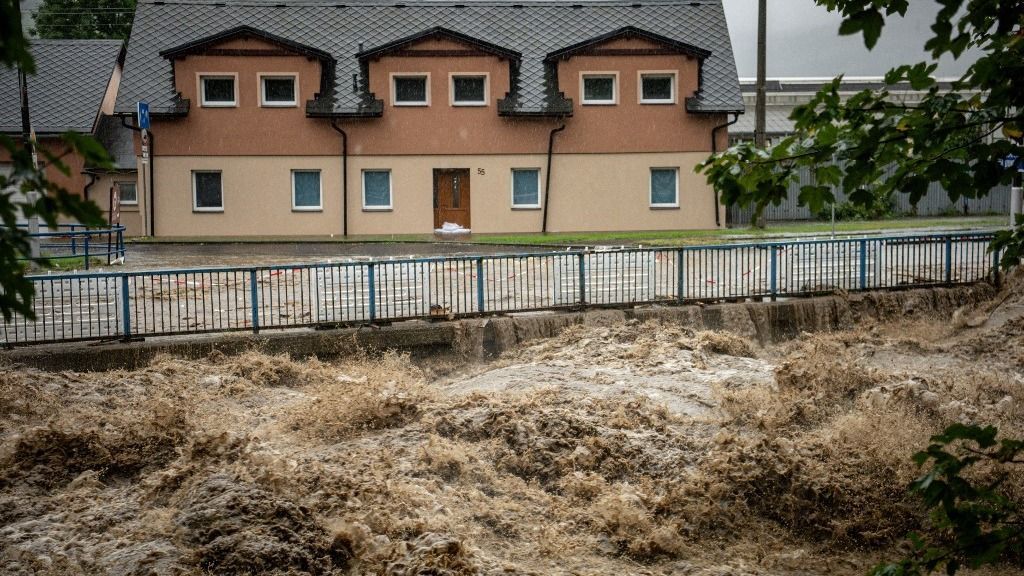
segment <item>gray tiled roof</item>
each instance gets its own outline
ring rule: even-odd
[[[766,107],[765,118],[765,129],[767,134],[774,135],[791,134],[795,129],[795,123],[788,118],[794,109],[791,107]],[[734,125],[730,126],[728,131],[731,136],[746,136],[754,134],[755,122],[755,115],[752,113],[742,115]]]
[[[107,88],[122,48],[121,40],[33,40],[31,48],[36,64],[37,73],[28,79],[30,108],[33,127],[37,134],[70,131],[92,133]],[[19,88],[16,70],[0,66],[0,133],[21,133],[21,122]]]
[[[577,0],[572,3],[547,0],[463,0],[459,3],[442,0],[398,0],[394,2],[347,0],[331,3],[303,0],[283,3],[277,0],[169,0],[157,3],[149,1],[138,4],[116,111],[131,113],[137,100],[149,101],[152,113],[180,113],[184,107],[175,97],[171,62],[160,56],[159,52],[236,27],[246,25],[332,54],[337,64],[334,90],[322,96],[316,110],[307,107],[308,113],[359,113],[373,107],[364,94],[354,93],[351,87],[352,74],[364,74],[356,57],[362,43],[364,50],[439,27],[459,33],[523,54],[516,89],[509,103],[515,113],[540,113],[557,108],[558,94],[544,59],[549,53],[622,28],[631,26],[709,51],[711,55],[704,61],[701,93],[686,104],[694,112],[743,111],[743,105],[721,0]]]

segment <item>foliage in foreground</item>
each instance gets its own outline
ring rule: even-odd
[[[833,189],[839,186],[850,193],[850,202],[869,207],[876,199],[903,192],[914,205],[926,194],[931,183],[941,184],[954,202],[962,197],[974,198],[988,194],[994,186],[1010,184],[1016,172],[1002,162],[1010,154],[1024,157],[1024,32],[1024,0],[937,0],[941,7],[931,28],[932,36],[925,45],[934,61],[943,56],[958,57],[972,47],[983,54],[948,91],[942,91],[933,77],[937,64],[924,62],[899,66],[885,74],[886,85],[905,83],[926,93],[920,104],[912,104],[890,101],[890,90],[862,91],[846,99],[840,97],[840,76],[817,93],[809,103],[794,109],[795,133],[768,149],[759,149],[751,143],[741,143],[708,160],[699,167],[727,204],[754,205],[756,218],[768,204],[781,204],[801,168],[808,168],[815,179],[800,189],[799,202],[817,213],[835,201]],[[818,4],[843,14],[840,35],[862,34],[868,48],[874,48],[888,17],[905,16],[909,0],[815,0]]]
[[[873,569],[872,576],[917,576],[931,573],[940,568],[953,575],[962,567],[974,568],[999,562],[1024,559],[1024,518],[1018,502],[1011,500],[1002,489],[1010,476],[1009,466],[1023,464],[1024,441],[1004,438],[997,439],[998,431],[995,427],[955,424],[933,437],[928,449],[913,455],[919,467],[931,462],[931,469],[911,483],[910,490],[920,496],[931,512],[931,519],[939,537],[930,541],[917,534],[909,534],[910,552],[907,557],[895,563],[880,565]],[[976,472],[980,468],[988,468],[992,473],[980,477]]]
[[[116,39],[127,40],[130,36],[136,0],[45,0],[35,15],[35,32],[42,38],[103,39]]]
[[[0,176],[0,313],[7,322],[17,313],[29,319],[34,317],[31,306],[34,285],[25,278],[28,259],[31,253],[27,229],[17,227],[19,220],[37,216],[48,226],[55,226],[61,214],[87,225],[102,225],[102,214],[96,205],[66,191],[48,179],[44,168],[37,168],[30,152],[18,141],[5,135],[0,135],[0,150],[10,156],[10,173]],[[28,73],[35,72],[35,65],[21,27],[21,14],[16,0],[0,0],[0,64],[10,68],[19,67]],[[55,154],[42,147],[37,150],[40,160],[64,174],[69,174],[69,169],[60,159],[67,153],[80,153],[87,163],[108,168],[111,163],[106,152],[92,137],[69,132],[60,136],[67,150],[61,154]],[[33,191],[39,192],[38,199],[31,201],[15,197],[15,192],[26,194]],[[39,264],[46,266],[47,260],[38,260]]]

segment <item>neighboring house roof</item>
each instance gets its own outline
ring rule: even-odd
[[[785,79],[765,79],[766,100],[765,129],[768,136],[788,135],[795,131],[795,123],[789,118],[795,106],[809,102],[816,93],[830,84],[833,80],[818,78],[789,78]],[[882,77],[874,78],[867,77],[844,79],[839,88],[840,95],[852,94],[865,90],[880,90],[884,88],[889,90],[894,100],[902,100],[910,96],[921,95],[927,92],[915,90],[907,82],[887,85]],[[752,136],[755,129],[755,114],[745,114],[733,125],[729,127],[729,135],[742,138]],[[756,82],[748,79],[740,79],[740,85],[744,99],[752,106],[756,95]],[[953,89],[953,82],[949,80],[940,80],[936,83],[940,91],[949,91]]]
[[[556,88],[548,55],[629,26],[709,54],[702,64],[701,94],[686,103],[692,112],[743,111],[743,106],[725,17],[720,0],[579,0],[573,3],[544,0],[479,1],[413,0],[388,4],[372,0],[348,0],[341,4],[304,0],[282,3],[275,0],[169,0],[138,2],[124,74],[116,108],[118,113],[133,113],[136,100],[148,101],[152,114],[182,114],[182,104],[174,89],[171,62],[161,57],[160,52],[240,26],[249,26],[299,44],[316,47],[332,55],[338,64],[332,88],[306,107],[309,115],[379,115],[380,101],[366,93],[366,69],[357,54],[371,58],[374,50],[383,50],[441,30],[506,53],[522,55],[513,69],[515,90],[502,104],[509,114],[564,113],[566,103]],[[352,91],[351,76],[358,75],[360,91]]]
[[[132,130],[123,126],[120,117],[104,115],[100,117],[95,134],[95,138],[108,152],[115,170],[124,171],[133,171],[137,170],[134,142],[134,136]],[[87,168],[95,168],[95,166],[87,166]]]
[[[104,97],[123,48],[121,40],[48,40],[36,39],[31,42],[31,50],[35,60],[37,73],[28,77],[29,100],[32,126],[38,135],[71,131],[90,134],[94,129]],[[20,133],[22,129],[18,75],[15,69],[0,66],[0,133]]]

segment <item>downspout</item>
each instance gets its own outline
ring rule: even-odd
[[[154,149],[153,145],[154,141],[153,133],[148,131],[150,154],[150,158],[148,174],[148,198],[150,233],[156,237],[155,212],[155,192],[153,188],[154,184],[155,160],[153,153]],[[133,131],[141,133],[142,129],[127,123],[126,116],[121,116],[121,120],[122,126]]]
[[[347,167],[348,163],[347,140],[347,135],[346,131],[339,127],[336,119],[332,119],[331,124],[332,128],[340,134],[342,138],[342,206],[343,228],[343,236],[347,238],[348,220],[348,172]]]
[[[739,113],[734,113],[732,120],[723,124],[713,127],[711,134],[711,151],[712,155],[717,153],[717,131],[737,123],[739,118]],[[719,206],[719,198],[717,190],[713,186],[714,200],[714,206],[716,227],[721,227],[721,220]]]
[[[560,127],[552,129],[549,135],[549,143],[547,153],[547,165],[545,177],[544,201],[543,205],[542,228],[542,233],[547,233],[548,210],[551,188],[551,173],[553,150],[555,135],[567,128],[564,122]]]

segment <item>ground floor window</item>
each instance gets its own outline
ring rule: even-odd
[[[392,199],[391,174],[390,170],[364,170],[362,174],[363,176],[363,208],[366,210],[386,210],[392,208]]]
[[[540,189],[539,180],[540,170],[535,168],[528,169],[512,169],[512,208],[540,208]]]
[[[650,206],[653,208],[673,208],[679,206],[678,197],[678,168],[652,168],[650,174]]]
[[[219,171],[192,171],[193,187],[193,205],[194,211],[200,211],[219,212],[223,211],[223,202],[222,173]]]
[[[118,181],[120,203],[126,205],[134,205],[138,204],[137,188],[136,182],[132,181]]]
[[[322,199],[321,174],[319,170],[292,170],[292,204],[293,210],[300,211],[317,211],[322,209]]]

